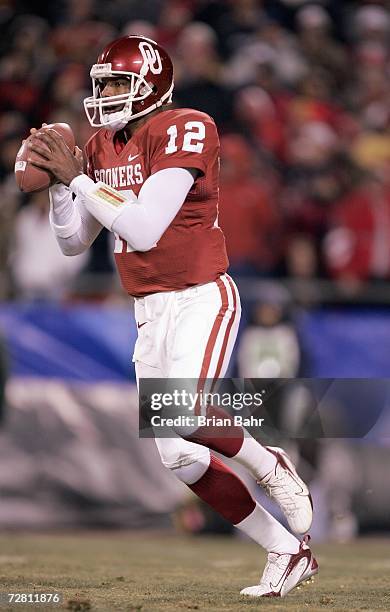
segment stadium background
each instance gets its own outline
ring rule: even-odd
[[[82,108],[82,99],[90,92],[89,68],[106,42],[122,34],[140,33],[157,40],[173,55],[176,76],[175,103],[209,112],[219,125],[222,146],[220,223],[226,234],[232,274],[240,285],[244,308],[240,338],[231,373],[246,377],[297,376],[387,379],[390,365],[390,81],[389,40],[390,18],[388,2],[302,2],[295,0],[184,1],[101,1],[83,0],[30,4],[11,0],[0,3],[0,290],[1,296],[0,319],[4,340],[3,370],[8,376],[0,450],[0,527],[170,527],[192,532],[223,531],[228,528],[187,496],[186,492],[160,464],[152,441],[137,439],[137,406],[131,356],[136,333],[131,302],[121,291],[113,266],[109,233],[102,233],[89,253],[75,258],[63,258],[49,229],[47,193],[26,196],[17,191],[12,166],[22,138],[42,122],[67,121],[72,127],[81,146],[92,133]],[[300,460],[300,470],[311,483],[318,510],[312,534],[319,540],[347,540],[361,533],[390,528],[389,431],[390,414],[387,381],[379,395],[359,403],[349,393],[336,399],[353,419],[380,406],[382,413],[378,425],[361,440],[289,440],[288,447]],[[300,393],[284,408],[286,420],[306,403]]]

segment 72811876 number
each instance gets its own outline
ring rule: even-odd
[[[58,604],[62,602],[62,596],[58,593],[49,593],[35,592],[31,593],[13,592],[6,593],[0,593],[0,604],[29,604],[34,605],[41,604],[39,605],[52,604]]]

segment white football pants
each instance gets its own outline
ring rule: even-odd
[[[172,378],[209,379],[222,378],[226,372],[237,336],[241,313],[240,299],[236,285],[228,275],[224,274],[217,281],[179,291],[166,292],[135,299],[135,314],[138,330],[138,338],[135,346],[133,358],[135,365],[137,381],[141,378]],[[172,429],[172,438],[156,438],[156,442],[163,464],[171,470],[177,470],[176,475],[187,484],[191,484],[199,480],[208,467],[210,459],[210,450],[204,446],[187,441],[180,437]]]

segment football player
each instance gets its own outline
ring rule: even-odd
[[[71,153],[61,136],[52,130],[34,131],[30,149],[40,157],[31,159],[36,165],[52,173],[59,182],[50,188],[50,222],[64,255],[74,255],[87,250],[104,226],[115,235],[115,257],[124,290],[134,297],[138,335],[134,355],[137,378],[172,378],[215,379],[225,374],[237,334],[240,316],[240,300],[235,283],[226,272],[228,264],[223,233],[218,226],[218,195],[219,141],[216,127],[211,117],[195,110],[170,108],[174,81],[172,61],[166,51],[152,40],[137,36],[128,36],[114,41],[105,48],[91,70],[93,94],[83,101],[90,124],[99,129],[86,145],[87,174],[83,174],[83,159],[81,150]],[[255,501],[239,477],[209,450],[215,450],[245,466],[257,481],[280,506],[293,532],[305,533],[312,523],[312,507],[309,492],[287,455],[281,449],[262,446],[241,427],[232,425],[227,437],[192,436],[191,440],[178,436],[156,439],[162,463],[219,513],[268,551],[267,565],[258,585],[243,589],[242,594],[253,596],[282,596],[317,572],[317,565],[308,545],[308,535],[301,542]]]

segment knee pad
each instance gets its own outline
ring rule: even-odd
[[[183,482],[187,484],[192,484],[198,481],[208,469],[210,462],[210,452],[208,448],[202,446],[185,440],[181,438],[156,438],[156,442],[163,465],[169,469]]]

